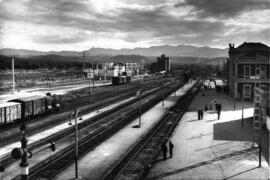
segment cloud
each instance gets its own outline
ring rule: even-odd
[[[227,18],[236,16],[244,12],[251,10],[257,10],[270,9],[270,5],[269,0],[185,0],[184,2],[180,2],[175,4],[175,7],[190,6],[194,7],[194,11],[198,11],[197,12],[200,17],[210,17]]]
[[[85,33],[81,33],[83,34],[75,34],[71,36],[63,36],[58,34],[58,35],[55,34],[51,35],[47,35],[41,36],[41,35],[33,37],[33,41],[37,43],[46,44],[74,44],[84,42],[87,40],[87,37]]]
[[[178,0],[98,0],[22,0],[3,0],[0,5],[0,39],[2,47],[18,46],[34,48],[41,47],[48,50],[51,49],[88,49],[93,46],[97,46],[111,48],[132,48],[138,46],[146,46],[168,44],[189,44],[201,46],[227,46],[227,41],[232,37],[240,41],[246,38],[236,38],[236,34],[242,37],[252,35],[252,40],[260,40],[266,36],[264,31],[270,28],[270,21],[266,18],[270,11],[267,8],[266,0],[210,0],[183,0],[179,3]],[[244,35],[239,34],[240,31]]]

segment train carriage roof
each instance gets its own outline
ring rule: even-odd
[[[35,100],[42,99],[45,97],[43,96],[29,96],[31,97],[27,97],[15,99],[9,100],[9,102],[26,102]]]
[[[16,105],[20,105],[20,103],[14,102],[1,102],[0,104],[0,108],[4,107],[8,107]]]

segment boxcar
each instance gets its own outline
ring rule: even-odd
[[[30,97],[22,98],[10,100],[12,102],[16,102],[21,103],[22,107],[22,119],[27,119],[25,118],[36,116],[36,115],[44,113],[46,110],[45,97],[41,96],[34,96]]]
[[[127,76],[127,83],[130,83],[131,81],[131,76]]]
[[[115,85],[119,85],[120,83],[120,78],[118,77],[112,77],[112,84]]]
[[[21,105],[20,103],[12,102],[5,102],[0,104],[0,125],[8,124],[21,119]]]
[[[118,76],[116,77],[112,77],[112,85],[118,85],[125,84],[131,82],[131,76]]]
[[[122,76],[121,78],[122,80],[122,84],[126,84],[127,82],[127,77],[126,76]]]

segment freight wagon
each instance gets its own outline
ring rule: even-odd
[[[117,85],[126,84],[131,82],[131,76],[118,76],[116,77],[112,77],[112,85]]]
[[[12,102],[5,102],[0,104],[0,125],[5,124],[7,124],[11,123],[16,120],[21,119],[21,105],[20,103]]]
[[[54,95],[52,96],[48,95],[46,96],[34,96],[22,98],[15,99],[11,100],[8,102],[1,103],[0,108],[0,126],[2,126],[15,122],[25,121],[31,118],[38,116],[47,112],[51,112],[60,110],[60,96],[58,95]]]

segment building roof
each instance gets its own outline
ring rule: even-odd
[[[4,102],[0,104],[0,108],[4,107],[8,107],[16,105],[19,105],[21,103],[13,102]]]
[[[27,97],[15,99],[8,101],[11,102],[23,102],[35,100],[40,99],[45,97],[43,96],[29,96],[31,97]]]
[[[236,48],[235,47],[230,45],[229,54],[237,54],[241,56],[239,57],[248,58],[252,57],[256,58],[258,56],[262,56],[269,57],[270,55],[270,47],[269,47],[266,45],[258,42],[245,42],[241,44],[241,45]]]
[[[259,42],[245,42],[243,43],[239,46],[236,48],[239,49],[246,48],[255,50],[256,48],[256,50],[263,49],[268,49],[270,48],[266,45]]]
[[[243,58],[248,57],[256,57],[256,51],[248,51],[241,56],[241,57],[245,57]]]

